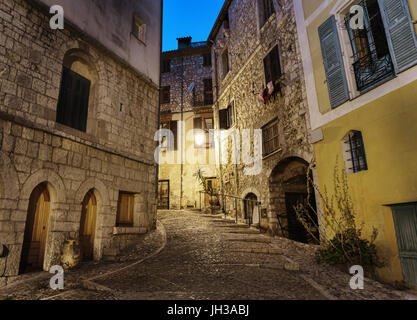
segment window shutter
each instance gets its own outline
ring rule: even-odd
[[[202,118],[194,118],[194,129],[197,130],[202,130]]]
[[[80,89],[81,87],[80,94],[79,116],[79,120],[76,126],[80,130],[85,132],[87,128],[88,106],[89,101],[90,85],[90,81],[81,78],[80,81]]]
[[[281,70],[279,54],[278,46],[275,46],[273,50],[272,50],[270,54],[271,70],[271,80],[274,81],[278,80],[281,76]]]
[[[338,107],[349,99],[349,92],[348,90],[346,76],[344,68],[336,22],[334,15],[318,28],[321,44],[323,57],[330,99],[331,107],[334,108]]]
[[[397,73],[404,71],[417,63],[417,38],[412,21],[407,1],[405,0],[378,0],[380,7],[385,27],[393,61]]]
[[[60,93],[57,110],[57,122],[81,131],[86,131],[87,123],[89,98],[91,82],[85,78],[65,67],[63,69]]]
[[[219,110],[219,115],[220,129],[228,129],[228,109],[222,109],[224,110]]]

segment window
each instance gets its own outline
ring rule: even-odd
[[[262,128],[263,138],[263,155],[264,157],[269,155],[279,150],[279,132],[278,123],[279,125],[278,119],[276,119]]]
[[[146,42],[146,25],[140,18],[135,15],[134,15],[133,19],[132,28],[132,34],[139,40],[144,43]]]
[[[352,131],[342,140],[343,153],[346,169],[348,174],[351,173],[355,173],[368,170],[367,162],[365,152],[364,144],[362,134],[360,131]]]
[[[353,53],[353,67],[358,91],[363,92],[371,89],[394,76],[416,65],[417,61],[417,37],[410,12],[408,0],[385,1],[371,0],[362,1],[358,3],[364,8],[364,30],[351,30],[350,23],[351,14],[347,15],[346,28],[349,35]],[[349,89],[346,74],[349,70],[345,70],[343,58],[344,54],[341,49],[337,22],[336,17],[333,15],[318,28],[326,77],[330,100],[330,104],[333,109],[347,102],[350,98]]]
[[[212,105],[213,103],[213,92],[212,79],[205,79],[203,80],[204,84],[204,105]]]
[[[384,30],[384,26],[379,6],[377,0],[367,0],[360,3],[364,10],[364,28],[353,30],[350,27],[350,21],[353,16],[349,13],[346,17],[346,24],[350,39],[353,52],[353,58],[354,62],[353,67],[355,75],[357,87],[359,91],[365,90],[383,80],[394,75],[394,67],[389,50],[388,43]]]
[[[212,64],[211,58],[211,54],[209,53],[205,53],[207,54],[203,54],[203,66],[206,67],[210,67]]]
[[[118,206],[116,225],[118,227],[133,227],[134,225],[134,209],[135,195],[131,193],[121,192],[119,193]]]
[[[261,20],[260,18],[261,23],[261,27],[264,25],[275,12],[273,1],[274,0],[260,0],[260,14]]]
[[[161,129],[164,129],[169,130],[173,133],[174,145],[172,149],[172,146],[169,146],[170,149],[177,150],[178,148],[178,126],[177,121],[172,121],[168,120],[170,121],[165,121],[161,123]],[[166,138],[165,136],[162,141],[162,143],[165,142]]]
[[[223,25],[224,29],[229,29],[230,27],[229,15],[227,14],[224,20]]]
[[[202,115],[204,116],[194,118],[194,130],[200,130],[204,131],[205,135],[204,136],[204,142],[202,138],[203,137],[196,136],[195,139],[195,148],[199,148],[203,147],[208,148],[211,146],[210,141],[210,130],[214,130],[214,123],[213,116],[212,114],[208,114],[206,115]]]
[[[228,49],[226,49],[222,54],[222,73],[224,79],[228,73],[230,72],[229,66],[229,58]]]
[[[161,102],[162,104],[166,104],[170,103],[170,86],[165,86],[161,88]]]
[[[169,59],[164,59],[162,63],[162,73],[167,73],[171,72],[171,60]]]
[[[264,67],[266,84],[267,84],[272,81],[275,85],[277,80],[279,80],[282,74],[278,46],[275,46],[270,52],[264,59]]]
[[[221,129],[227,130],[231,128],[235,123],[234,107],[234,103],[233,103],[229,105],[227,109],[219,110],[219,114],[220,128]]]
[[[86,132],[87,128],[88,106],[89,102],[91,81],[85,78],[66,67],[63,67],[60,92],[57,109],[57,122],[80,131]]]

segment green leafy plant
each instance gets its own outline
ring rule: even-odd
[[[358,226],[356,220],[356,215],[350,194],[345,170],[340,170],[337,161],[334,172],[334,195],[329,198],[326,188],[323,194],[314,183],[311,177],[311,165],[307,173],[308,187],[308,200],[304,203],[299,205],[294,208],[297,214],[297,217],[307,231],[317,242],[321,243],[321,248],[317,251],[316,258],[318,263],[327,263],[331,265],[360,265],[364,267],[375,267],[379,268],[385,265],[379,260],[375,244],[378,234],[378,230],[374,227],[370,241],[363,237],[364,223]],[[319,196],[322,208],[320,213],[310,204],[310,200],[314,192]],[[317,214],[318,220],[312,219],[311,212]],[[316,230],[322,230],[319,240],[317,237]]]

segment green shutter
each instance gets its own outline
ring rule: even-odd
[[[338,33],[337,32],[337,25],[334,15],[318,28],[321,44],[322,52],[328,87],[330,97],[331,107],[335,108],[349,100],[349,94],[345,72],[344,68]]]
[[[404,71],[417,63],[417,37],[412,22],[407,0],[378,0],[380,7],[384,23],[392,57],[395,68],[397,73]]]
[[[392,207],[394,218],[397,240],[404,277],[407,283],[417,288],[417,204],[409,204],[407,205],[397,205]]]

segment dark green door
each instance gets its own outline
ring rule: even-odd
[[[404,277],[406,282],[413,287],[417,287],[417,204],[408,204],[404,205],[399,205],[393,206],[394,219],[400,256]]]

